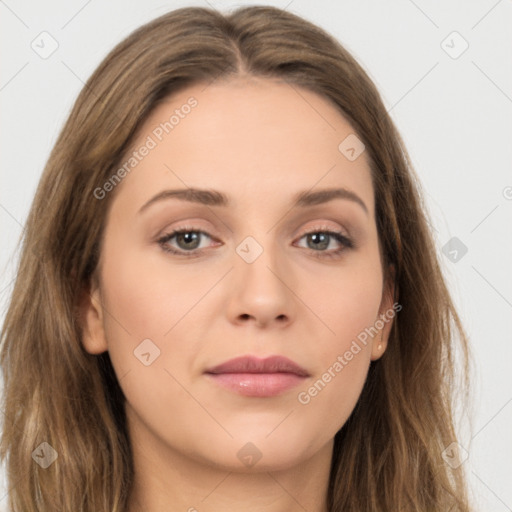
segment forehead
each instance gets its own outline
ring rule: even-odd
[[[270,202],[286,200],[300,190],[341,186],[357,191],[371,210],[373,206],[373,192],[369,165],[364,151],[354,160],[350,160],[340,149],[340,144],[355,137],[354,129],[329,100],[303,88],[280,81],[245,77],[209,84],[196,84],[173,95],[156,107],[143,124],[123,163],[131,162],[127,176],[122,182],[123,196],[134,204],[140,204],[151,195],[165,188],[194,187],[221,190],[233,200],[233,204],[251,199]],[[138,153],[135,161],[134,152]]]

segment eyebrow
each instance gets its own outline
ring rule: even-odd
[[[163,190],[146,202],[139,210],[139,214],[155,203],[164,200],[172,198],[185,201],[211,206],[227,207],[231,204],[228,196],[221,192],[210,189],[186,188],[188,189],[181,189]],[[333,188],[329,189],[324,189],[313,192],[309,190],[299,192],[292,198],[292,207],[304,208],[321,204],[337,199],[343,199],[352,201],[359,205],[368,215],[368,208],[362,199],[352,191],[345,188]]]

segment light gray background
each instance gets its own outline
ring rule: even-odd
[[[443,267],[471,340],[475,361],[473,431],[461,424],[461,443],[470,455],[463,465],[468,473],[476,510],[502,512],[512,510],[512,373],[510,366],[512,359],[512,229],[512,0],[491,0],[438,2],[414,0],[379,1],[335,0],[308,2],[301,0],[268,2],[303,16],[328,30],[350,50],[375,82],[405,141],[423,186]],[[3,319],[14,276],[17,257],[14,251],[46,159],[73,102],[85,81],[111,48],[138,26],[174,8],[190,5],[211,6],[225,10],[242,3],[211,1],[188,2],[72,0],[30,1],[0,0],[0,36],[3,49],[0,71],[0,102],[2,107],[0,217],[1,226],[0,293]],[[456,255],[443,248],[455,236],[467,247],[466,255],[458,250],[456,262],[449,260]],[[50,36],[40,34],[46,30],[59,45],[50,57],[43,59],[30,45],[50,49]],[[6,510],[6,485],[1,472],[0,510]],[[459,56],[466,43],[470,46]]]

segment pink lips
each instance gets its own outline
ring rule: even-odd
[[[309,375],[307,371],[286,357],[280,356],[272,356],[264,359],[260,359],[253,356],[243,356],[228,361],[205,371],[207,375],[220,385],[242,395],[256,397],[269,397],[278,395],[300,384]]]

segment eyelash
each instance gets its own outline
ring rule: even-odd
[[[347,250],[356,248],[354,242],[343,234],[339,232],[321,228],[301,234],[299,241],[307,235],[318,234],[325,234],[334,238],[343,247],[329,251],[318,251],[307,248],[306,250],[315,257],[322,259],[332,259],[340,256],[341,253]],[[199,233],[213,239],[209,234],[201,230],[189,228],[178,229],[166,234],[157,240],[158,243],[165,252],[180,256],[183,256],[187,258],[198,257],[202,255],[204,249],[195,249],[191,251],[176,250],[167,245],[169,241],[177,235],[187,233]]]

